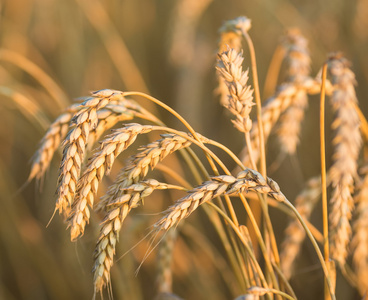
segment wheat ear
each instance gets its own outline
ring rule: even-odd
[[[109,204],[107,208],[109,211],[103,221],[101,226],[100,233],[94,254],[94,259],[95,263],[93,268],[95,293],[100,292],[105,285],[110,281],[110,270],[113,264],[113,258],[115,251],[116,243],[118,242],[119,234],[122,224],[131,209],[136,207],[141,199],[148,196],[156,189],[167,189],[169,185],[157,182],[159,181],[151,179],[130,186],[122,189],[122,194]]]
[[[253,101],[252,91],[247,83],[249,78],[248,75],[248,71],[243,72],[242,67],[243,58],[242,53],[237,52],[235,49],[230,49],[226,51],[218,54],[218,64],[216,69],[223,79],[228,89],[228,98],[225,107],[237,118],[232,121],[235,127],[240,131],[245,133],[250,131],[252,126],[252,122],[249,115],[254,104]]]
[[[368,166],[366,163],[365,166],[361,168],[361,172],[363,179],[357,186],[358,191],[355,200],[357,206],[356,213],[357,217],[354,223],[354,233],[351,245],[353,262],[355,269],[357,277],[357,286],[359,290],[361,295],[367,294],[368,288],[368,247],[367,249],[368,241]]]
[[[32,163],[31,170],[29,175],[28,180],[29,181],[35,178],[39,181],[42,179],[49,166],[54,154],[58,148],[61,142],[65,137],[67,135],[69,124],[74,114],[81,108],[80,104],[76,104],[67,108],[63,114],[62,114],[52,123],[42,139],[39,147],[37,151],[32,159]]]
[[[58,196],[56,202],[56,210],[59,210],[59,213],[64,212],[68,213],[68,211],[73,202],[78,180],[80,175],[81,167],[84,157],[87,142],[90,131],[96,128],[98,122],[97,111],[98,110],[106,106],[110,101],[123,99],[123,93],[119,91],[109,90],[102,90],[92,93],[92,97],[84,101],[81,105],[83,106],[75,115],[72,120],[72,123],[76,126],[70,130],[64,142],[64,146],[63,155],[60,168],[57,191]]]
[[[177,224],[182,220],[190,215],[198,206],[219,196],[235,193],[241,193],[251,191],[255,191],[263,194],[267,194],[279,201],[283,201],[285,198],[281,192],[276,182],[267,177],[267,181],[262,177],[260,173],[250,169],[248,169],[239,173],[237,177],[226,175],[211,177],[211,180],[205,182],[201,185],[190,191],[188,195],[180,199],[168,209],[164,217],[155,224],[156,230],[167,230]]]
[[[127,124],[123,128],[115,130],[101,144],[100,151],[94,154],[79,181],[75,199],[69,218],[69,223],[71,234],[71,240],[74,241],[82,235],[83,235],[86,224],[89,222],[90,214],[89,208],[93,208],[94,198],[97,192],[99,184],[105,174],[109,173],[116,158],[119,154],[130,146],[136,139],[139,134],[150,132],[153,126],[136,124]]]
[[[332,258],[341,265],[345,264],[346,259],[348,252],[348,245],[351,234],[351,225],[350,227],[351,214],[354,204],[352,196],[352,192],[354,180],[357,176],[357,161],[359,154],[362,141],[359,128],[360,124],[359,117],[355,109],[357,101],[354,87],[355,81],[355,75],[349,68],[348,62],[342,57],[338,55],[331,58],[328,63],[333,90],[330,100],[334,113],[334,119],[332,126],[335,132],[335,136],[332,143],[334,147],[333,164],[329,170],[329,177],[333,189],[331,197],[331,203],[330,224],[331,230],[330,235],[331,245],[330,249]]]
[[[157,260],[157,278],[158,294],[165,294],[172,293],[172,271],[171,267],[172,263],[172,257],[176,239],[177,237],[177,230],[171,228],[164,237],[160,244],[158,251]]]
[[[220,37],[218,53],[221,53],[228,50],[228,48],[234,49],[236,52],[240,52],[242,47],[242,31],[248,31],[251,26],[251,22],[249,18],[243,17],[239,17],[232,20],[226,21],[220,29]],[[217,73],[218,80],[219,84],[216,91],[220,96],[220,103],[225,106],[228,104],[228,88],[226,83],[224,79]]]
[[[285,238],[281,248],[280,259],[281,265],[281,269],[284,275],[289,280],[293,272],[293,265],[295,260],[297,256],[300,252],[301,247],[306,235],[305,231],[298,220],[293,219],[289,224],[285,230]],[[308,220],[315,206],[320,198],[321,192],[321,181],[320,177],[313,177],[307,182],[306,186],[302,192],[297,196],[295,203],[295,207],[303,218],[303,219]]]
[[[301,124],[304,118],[304,112],[308,105],[308,97],[306,89],[298,89],[299,85],[308,80],[310,72],[310,62],[311,62],[307,46],[308,42],[296,28],[288,31],[287,35],[284,37],[283,42],[286,52],[285,60],[287,64],[287,75],[286,82],[293,84],[297,87],[297,90],[289,106],[280,118],[278,127],[276,131],[282,153],[290,154],[294,154],[299,143],[299,137],[301,128]]]

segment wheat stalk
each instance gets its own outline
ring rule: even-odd
[[[182,220],[190,215],[198,206],[219,196],[235,193],[241,193],[249,191],[255,191],[263,194],[267,194],[279,201],[283,201],[285,198],[281,192],[276,182],[267,177],[267,181],[262,177],[260,173],[250,169],[248,169],[239,173],[237,177],[227,175],[223,175],[212,177],[201,185],[190,191],[188,195],[180,199],[172,206],[168,209],[165,216],[154,225],[159,230],[167,230],[177,224]]]
[[[329,177],[333,189],[331,199],[330,225],[331,229],[330,237],[331,243],[331,257],[341,265],[345,264],[346,258],[348,253],[347,249],[351,234],[351,228],[350,224],[351,214],[354,204],[352,196],[352,192],[354,180],[357,176],[357,161],[359,154],[362,141],[359,129],[360,123],[359,117],[355,109],[357,101],[354,87],[355,81],[354,73],[348,68],[349,64],[343,57],[337,55],[330,58],[328,64],[333,86],[333,92],[330,99],[335,116],[331,127],[335,130],[335,136],[332,143],[334,147],[333,164],[329,170]]]
[[[293,219],[289,224],[285,230],[285,237],[280,254],[281,269],[284,275],[289,280],[293,272],[293,265],[296,258],[300,251],[303,242],[306,236],[305,230],[301,226],[298,220]],[[320,177],[313,177],[307,182],[306,186],[303,190],[297,197],[295,203],[295,207],[303,218],[304,220],[308,220],[315,206],[320,198],[321,192],[321,181]]]

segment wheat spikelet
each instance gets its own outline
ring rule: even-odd
[[[162,134],[162,139],[153,142],[144,147],[140,148],[141,152],[131,157],[126,167],[119,173],[115,182],[109,189],[106,195],[103,196],[98,204],[98,209],[102,209],[118,195],[121,189],[141,180],[147,175],[149,168],[154,169],[157,164],[170,154],[180,149],[186,148],[191,145],[191,142],[180,136],[173,134]]]
[[[32,160],[33,160],[30,173],[28,178],[28,182],[29,181],[35,178],[39,181],[42,179],[49,166],[53,156],[55,152],[58,148],[61,142],[65,137],[67,135],[69,124],[74,114],[81,108],[80,104],[76,104],[67,108],[63,114],[62,114],[52,123],[42,139],[39,147]]]
[[[110,270],[113,264],[113,257],[115,253],[115,248],[119,237],[119,233],[123,222],[131,209],[136,207],[141,199],[148,196],[156,189],[166,189],[167,185],[151,179],[130,186],[126,188],[122,189],[122,194],[109,204],[107,208],[109,210],[101,225],[100,233],[94,254],[94,259],[95,263],[93,268],[94,278],[94,285],[95,293],[100,292],[105,285],[110,281]]]
[[[276,131],[282,153],[290,154],[294,154],[298,145],[301,126],[302,121],[304,117],[304,112],[308,104],[308,98],[306,89],[298,89],[298,86],[308,79],[310,71],[310,58],[307,46],[308,42],[297,29],[290,30],[284,38],[283,44],[286,49],[286,55],[285,59],[287,63],[287,82],[295,84],[297,90],[289,106],[284,113],[280,117],[278,129]]]
[[[242,39],[242,31],[246,32],[250,29],[251,25],[250,19],[243,17],[239,17],[232,20],[226,21],[220,29],[220,37],[218,53],[221,53],[228,50],[228,48],[235,49],[236,52],[240,52],[242,47],[241,43]],[[221,78],[217,72],[217,75],[219,84],[217,90],[216,88],[216,93],[220,95],[220,103],[225,106],[227,105],[228,101],[228,89],[226,84],[222,77]]]
[[[276,182],[269,178],[265,180],[260,173],[250,169],[248,169],[239,173],[237,177],[226,175],[211,177],[211,180],[205,182],[201,185],[190,191],[188,195],[180,199],[172,206],[168,209],[165,216],[154,225],[159,230],[167,230],[177,224],[182,220],[187,217],[200,205],[215,198],[226,194],[239,193],[250,191],[255,191],[260,193],[267,194],[279,201],[284,201],[285,197],[281,192]]]
[[[69,223],[71,234],[71,240],[74,241],[82,235],[83,235],[86,224],[89,222],[90,213],[89,208],[93,208],[94,201],[94,197],[97,192],[99,184],[105,174],[109,173],[116,158],[119,154],[130,146],[136,139],[139,134],[150,132],[153,127],[148,125],[144,126],[139,124],[128,124],[121,128],[113,131],[113,134],[109,135],[102,143],[100,149],[91,159],[86,169],[78,182],[78,186],[75,199],[69,218]]]
[[[90,131],[94,129],[97,125],[98,120],[96,111],[106,106],[111,100],[121,100],[123,97],[123,93],[119,91],[109,90],[103,90],[92,93],[92,97],[84,101],[81,105],[84,106],[75,115],[72,120],[72,123],[76,126],[70,130],[64,142],[64,146],[63,155],[60,167],[60,171],[57,190],[58,197],[56,201],[56,210],[59,210],[59,213],[64,212],[68,213],[69,208],[73,202],[79,176]]]
[[[107,105],[104,109],[102,109],[97,112],[98,122],[97,126],[89,133],[87,148],[89,150],[91,150],[93,146],[101,137],[106,131],[114,126],[119,122],[131,120],[135,117],[135,111],[127,108],[125,104],[126,101],[119,101],[122,103],[115,104],[111,104]]]
[[[230,50],[218,54],[218,63],[217,68],[218,72],[223,79],[228,89],[228,99],[225,106],[237,119],[232,121],[235,127],[242,132],[249,132],[252,126],[252,122],[249,115],[254,104],[252,94],[253,92],[247,84],[248,78],[248,71],[243,72],[242,67],[242,63],[244,59],[241,53],[239,53],[234,49],[228,49]]]
[[[368,241],[368,164],[361,168],[361,173],[364,179],[357,186],[358,191],[356,196],[355,201],[357,205],[356,212],[357,217],[354,223],[354,233],[351,245],[351,248],[353,252],[352,256],[356,274],[357,276],[357,286],[359,290],[361,295],[367,294],[368,288],[368,247],[367,249]]]
[[[357,100],[354,88],[355,80],[354,74],[348,67],[348,62],[342,57],[338,55],[329,59],[329,71],[331,75],[331,80],[334,89],[330,100],[335,115],[332,127],[335,131],[335,136],[332,143],[334,147],[333,164],[330,168],[329,175],[333,189],[331,199],[330,227],[331,253],[332,258],[341,265],[344,265],[348,254],[347,249],[351,234],[351,228],[350,224],[351,214],[354,204],[352,196],[352,192],[354,180],[357,176],[357,161],[361,145],[361,137],[359,129],[360,124],[359,117],[355,109]]]
[[[293,265],[295,260],[297,256],[300,252],[301,247],[306,235],[305,231],[300,224],[298,220],[293,219],[286,228],[285,233],[285,237],[280,254],[281,269],[284,275],[289,280],[293,271]],[[306,186],[303,190],[297,197],[295,202],[295,206],[298,211],[303,218],[303,219],[308,220],[312,212],[320,197],[321,193],[321,182],[320,177],[313,177],[307,182]]]

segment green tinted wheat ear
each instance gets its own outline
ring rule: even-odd
[[[167,189],[169,186],[152,179],[141,182],[122,189],[122,194],[111,202],[110,202],[106,208],[108,211],[101,225],[100,234],[95,250],[94,255],[95,262],[93,269],[95,293],[100,292],[110,279],[110,270],[113,264],[113,259],[115,252],[115,248],[119,238],[119,233],[123,223],[130,210],[138,206],[139,202],[145,197],[149,196],[155,189]]]
[[[249,191],[255,191],[260,193],[267,194],[279,201],[284,201],[285,197],[281,192],[276,182],[268,178],[267,181],[262,177],[260,173],[250,169],[248,169],[239,173],[237,177],[226,175],[211,177],[211,180],[205,182],[201,185],[190,191],[188,195],[180,199],[173,205],[169,208],[165,216],[155,224],[157,230],[166,230],[178,224],[182,220],[188,217],[199,206],[213,199],[213,198],[227,194],[237,193],[241,193]]]
[[[90,214],[89,208],[93,208],[94,202],[94,197],[97,192],[99,184],[105,174],[109,173],[116,157],[133,143],[139,134],[150,132],[153,127],[148,125],[144,126],[139,124],[128,124],[123,128],[114,130],[113,134],[109,135],[101,144],[100,151],[94,154],[79,181],[78,184],[76,195],[69,218],[69,225],[71,229],[71,240],[74,241],[84,233],[85,225],[89,222]]]
[[[359,154],[362,141],[359,128],[360,124],[359,117],[355,109],[357,102],[354,86],[355,82],[355,78],[354,74],[349,68],[348,62],[342,56],[335,56],[330,59],[328,64],[333,86],[333,91],[330,100],[334,113],[334,120],[331,126],[335,132],[335,136],[333,140],[334,151],[333,158],[333,164],[329,170],[329,177],[333,189],[331,199],[330,226],[331,254],[332,258],[341,265],[345,264],[346,258],[348,253],[347,249],[351,234],[351,225],[350,227],[351,214],[354,204],[352,196],[352,192],[354,180],[357,176],[357,161]]]
[[[297,29],[289,30],[289,31],[283,40],[283,45],[286,50],[285,60],[287,64],[286,72],[287,76],[286,82],[294,84],[297,90],[290,104],[284,113],[281,115],[277,131],[276,131],[280,146],[282,152],[288,154],[295,154],[299,141],[299,136],[301,128],[301,124],[304,118],[304,112],[308,104],[308,99],[307,90],[304,88],[300,88],[304,82],[309,81],[310,67],[310,62],[311,62],[307,46],[308,42]]]
[[[301,247],[306,235],[304,228],[300,225],[299,221],[294,219],[290,222],[285,231],[286,236],[282,246],[280,255],[281,269],[286,278],[289,280],[293,272],[293,265],[295,260],[297,256],[300,252]],[[295,207],[303,218],[306,220],[308,220],[315,206],[320,198],[321,192],[321,180],[319,177],[315,177],[309,180],[305,188],[297,197],[295,202]]]
[[[361,168],[361,175],[363,176],[363,180],[357,186],[357,194],[355,200],[357,206],[356,211],[356,219],[354,223],[354,233],[352,241],[351,246],[353,253],[353,262],[355,269],[357,277],[357,286],[359,290],[361,295],[367,294],[368,288],[368,246],[367,248],[368,242],[368,164],[365,164],[365,166]]]

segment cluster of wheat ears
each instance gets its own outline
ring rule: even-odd
[[[310,76],[310,58],[306,40],[298,30],[289,30],[282,40],[281,47],[287,70],[287,80],[278,86],[274,95],[261,104],[254,50],[248,31],[251,26],[251,21],[243,16],[225,23],[221,29],[216,68],[219,83],[217,91],[221,98],[221,104],[232,114],[234,127],[244,134],[244,150],[237,156],[227,147],[196,132],[186,120],[175,111],[156,98],[140,92],[127,92],[105,89],[93,92],[91,96],[67,108],[52,124],[42,140],[33,160],[29,179],[42,180],[57,149],[63,147],[58,181],[55,211],[62,215],[70,231],[71,240],[75,241],[82,237],[89,222],[91,211],[98,211],[103,217],[94,253],[94,290],[96,295],[109,285],[119,234],[129,213],[156,190],[175,189],[188,192],[185,196],[174,202],[152,228],[151,234],[161,245],[159,256],[161,262],[159,281],[159,293],[175,299],[172,289],[170,263],[177,227],[203,203],[210,209],[208,214],[219,234],[242,294],[239,299],[278,298],[297,299],[289,280],[293,275],[293,264],[306,235],[312,244],[324,274],[325,299],[335,299],[335,281],[337,268],[364,294],[368,288],[368,184],[367,152],[361,155],[364,140],[368,140],[367,123],[359,109],[354,87],[355,77],[346,59],[340,54],[331,54],[316,79]],[[284,195],[276,182],[267,176],[265,152],[265,144],[272,131],[280,142],[282,154],[291,155],[296,153],[304,114],[310,95],[321,94],[321,174],[309,180],[293,204]],[[129,158],[102,199],[95,199],[101,181],[109,174],[117,157],[135,142],[139,134],[161,131],[161,138],[139,148],[137,153]],[[146,178],[149,171],[174,152],[181,154],[175,158],[185,161],[191,175],[184,178],[173,168],[170,172],[173,184]],[[326,172],[324,153],[324,109],[325,93],[329,96],[330,106],[333,111],[333,163]],[[131,97],[143,97],[166,109],[185,126],[186,132],[167,127],[158,117],[134,101]],[[280,209],[280,214],[288,214],[291,220],[285,232],[285,238],[279,250],[268,211],[269,204]],[[323,232],[318,231],[308,220],[314,208],[319,202],[323,207]],[[242,47],[243,38],[249,47],[253,88],[248,82],[248,71],[243,69],[244,61]],[[217,147],[229,155],[237,166],[237,171],[230,170],[210,148]],[[238,223],[239,212],[233,206],[234,199],[239,199],[249,219],[246,225]],[[255,199],[261,210],[261,216],[255,215],[248,199]],[[197,147],[205,153],[206,164],[200,160],[192,148]],[[256,109],[256,120],[252,122],[250,112]],[[101,143],[94,151],[90,151],[99,139]],[[141,119],[143,123],[128,123],[134,119]],[[328,206],[327,187],[331,189]],[[103,134],[115,126],[110,135]],[[254,232],[254,237],[250,237],[249,231]],[[348,264],[351,255],[352,267]],[[93,153],[87,160],[88,153]]]

